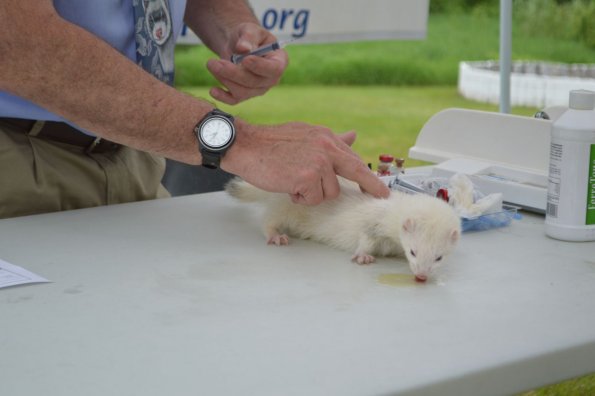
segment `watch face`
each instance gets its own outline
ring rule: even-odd
[[[229,144],[233,136],[232,126],[225,118],[213,117],[205,122],[200,129],[200,136],[205,145],[216,149],[224,147]]]

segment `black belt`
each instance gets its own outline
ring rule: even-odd
[[[120,147],[119,144],[97,137],[86,135],[75,128],[63,122],[45,121],[41,121],[13,118],[0,118],[0,126],[4,126],[17,132],[28,134],[33,137],[41,138],[63,143],[69,144],[84,148],[87,153],[93,152],[98,153],[113,151]]]

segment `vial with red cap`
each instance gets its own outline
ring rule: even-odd
[[[391,167],[395,157],[389,154],[381,154],[379,157],[379,161],[377,169],[377,172],[378,176],[387,176],[391,175]]]

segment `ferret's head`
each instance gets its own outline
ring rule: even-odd
[[[423,282],[443,263],[445,258],[452,250],[460,238],[461,230],[460,219],[446,203],[437,199],[425,201],[424,206],[410,212],[401,225],[401,243],[412,271],[417,281]]]

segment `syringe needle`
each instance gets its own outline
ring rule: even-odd
[[[246,57],[252,55],[258,56],[262,56],[268,53],[279,49],[284,47],[288,44],[298,39],[293,37],[293,39],[284,41],[277,41],[273,43],[260,47],[248,53],[244,54],[233,54],[231,57],[231,62],[235,64],[239,64]]]

